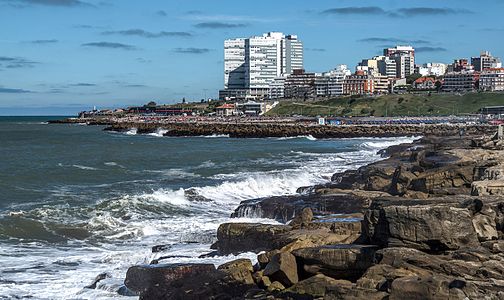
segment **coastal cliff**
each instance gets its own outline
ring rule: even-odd
[[[412,144],[388,149],[389,158],[363,167],[334,175],[332,182],[323,185],[299,188],[299,195],[243,201],[232,216],[266,217],[282,221],[284,225],[233,223],[222,224],[217,231],[218,241],[212,246],[219,255],[252,251],[258,253],[256,266],[250,260],[242,259],[229,262],[216,268],[212,265],[184,264],[170,265],[162,264],[133,266],[128,272],[124,285],[143,299],[449,299],[501,299],[504,294],[504,141],[476,136],[463,138],[456,137],[436,137],[424,138]]]

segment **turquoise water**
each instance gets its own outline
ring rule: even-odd
[[[48,117],[0,117],[0,266],[0,297],[31,297],[46,299],[126,298],[117,294],[116,290],[122,283],[127,268],[132,264],[145,263],[161,255],[179,256],[164,262],[208,262],[217,264],[235,257],[218,257],[199,259],[199,255],[209,252],[209,245],[215,240],[215,231],[219,224],[229,221],[229,216],[242,200],[269,196],[294,194],[298,187],[326,182],[334,172],[357,167],[378,159],[377,150],[409,139],[370,139],[316,140],[310,137],[255,139],[233,139],[221,136],[207,137],[163,137],[159,134],[136,135],[133,130],[127,133],[103,132],[103,127],[74,125],[50,125],[45,123]],[[83,289],[101,272],[108,272],[110,277],[102,282],[96,290]],[[161,254],[151,254],[150,247],[166,243],[172,248]],[[240,256],[254,258],[255,254],[247,253]],[[239,221],[257,221],[252,218]]]

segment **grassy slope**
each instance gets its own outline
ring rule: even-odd
[[[432,95],[422,94],[386,95],[375,97],[363,97],[355,99],[348,97],[344,97],[312,102],[294,101],[283,101],[268,113],[268,115],[291,115],[295,114],[311,116],[323,115],[348,116],[365,116],[369,115],[380,116],[409,116],[420,115],[424,116],[475,113],[482,107],[487,106],[500,105],[504,105],[504,93],[470,93],[462,95],[450,94],[442,94],[432,93]]]

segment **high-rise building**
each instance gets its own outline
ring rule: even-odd
[[[224,54],[225,58],[224,65],[224,83],[225,89],[237,89],[244,88],[245,72],[245,39],[241,38],[231,39],[225,40],[224,45]]]
[[[259,98],[266,96],[269,91],[269,86],[276,78],[291,74],[296,70],[303,69],[303,45],[296,35],[285,35],[279,32],[270,32],[259,36],[255,36],[248,38],[229,39],[224,42],[224,85],[225,89],[246,89],[248,96]]]
[[[486,70],[484,69],[501,68],[502,64],[499,58],[495,57],[492,56],[490,52],[486,51],[482,51],[479,57],[472,57],[471,60],[471,64],[474,68],[475,71],[480,72]]]
[[[395,60],[396,64],[396,78],[405,78],[412,74],[414,74],[415,70],[415,49],[410,46],[397,46],[393,48],[388,48],[384,49],[384,55],[389,58]]]

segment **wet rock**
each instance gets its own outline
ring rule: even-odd
[[[331,246],[325,246],[310,248],[304,248],[293,251],[293,252],[303,269],[308,274],[323,274],[332,278],[354,280],[358,278],[373,264],[374,254],[378,248],[376,246],[362,245],[333,245]]]
[[[284,286],[288,287],[298,282],[298,277],[296,259],[291,253],[287,252],[282,252],[273,256],[268,264],[264,270],[264,275],[269,277],[271,280],[279,282]]]
[[[125,284],[132,291],[139,293],[144,293],[156,287],[163,286],[168,286],[173,282],[192,276],[207,272],[213,272],[215,269],[214,265],[210,264],[169,264],[165,265],[138,265],[129,268],[126,275]]]
[[[246,284],[241,281],[236,281],[233,272],[229,272],[232,268],[224,270],[216,270],[213,264],[171,264],[169,265],[145,265],[133,266],[128,270],[125,282],[126,287],[132,291],[139,294],[141,299],[160,299],[164,300],[181,299],[208,299],[212,297],[215,299],[232,299],[238,297],[242,297],[245,292],[256,285],[252,284]]]
[[[108,273],[104,272],[105,273],[101,273],[98,275],[96,277],[90,285],[86,286],[85,287],[85,288],[90,289],[96,289],[98,283],[103,280],[107,278],[109,278],[112,276]]]
[[[153,252],[151,253],[156,253],[165,251],[171,249],[171,246],[169,245],[155,245],[157,246],[153,246],[151,251]]]

